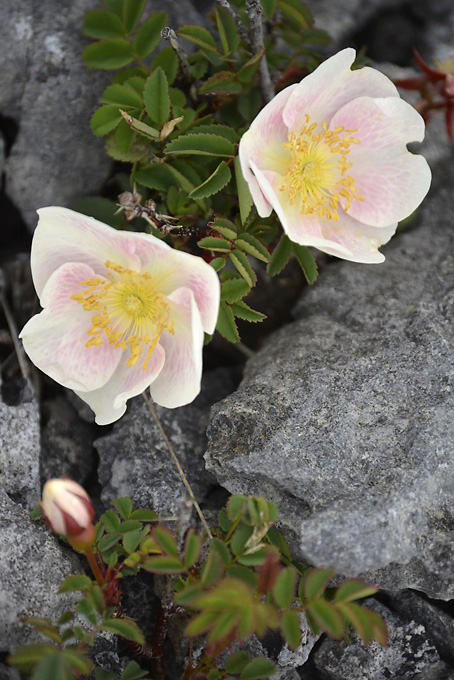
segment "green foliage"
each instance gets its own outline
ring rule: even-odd
[[[321,58],[316,46],[327,42],[328,36],[313,26],[313,18],[302,0],[260,0],[266,20],[264,47],[253,47],[246,38],[248,21],[244,0],[234,0],[242,26],[223,7],[215,6],[210,27],[184,25],[161,44],[161,32],[169,21],[164,11],[147,14],[147,0],[102,0],[102,7],[86,13],[82,31],[95,41],[84,49],[83,60],[88,67],[116,71],[111,83],[100,94],[100,106],[89,121],[94,135],[105,138],[106,151],[112,159],[130,165],[130,183],[137,186],[146,212],[147,200],[155,205],[163,233],[153,227],[153,233],[181,249],[204,257],[218,273],[221,284],[221,298],[217,329],[231,343],[240,341],[236,318],[257,324],[266,316],[250,307],[245,300],[257,281],[256,268],[265,266],[269,276],[278,274],[293,256],[311,285],[317,277],[317,266],[309,249],[289,241],[274,214],[264,220],[258,216],[238,158],[238,143],[265,102],[260,81],[261,66],[265,59],[279,79],[278,90],[296,81],[317,66]],[[330,587],[335,570],[304,568],[293,559],[284,536],[276,529],[277,505],[262,498],[235,495],[221,512],[210,542],[191,528],[182,540],[149,509],[134,509],[129,498],[119,498],[100,518],[96,528],[94,580],[86,575],[72,575],[61,584],[60,593],[81,593],[75,609],[83,621],[66,611],[55,624],[48,618],[33,617],[27,620],[46,641],[20,647],[8,660],[33,678],[62,680],[92,673],[93,665],[86,653],[101,630],[118,635],[137,652],[149,651],[142,632],[122,609],[121,582],[143,570],[169,579],[168,594],[174,589],[173,602],[163,602],[163,610],[175,613],[188,638],[198,637],[204,650],[193,673],[199,678],[251,680],[270,677],[276,670],[271,662],[236,651],[226,658],[224,669],[215,664],[222,651],[254,634],[261,637],[271,630],[278,630],[292,650],[301,643],[301,623],[305,616],[316,634],[324,632],[336,639],[346,637],[351,626],[367,645],[373,640],[386,645],[387,631],[381,617],[357,603],[359,599],[373,595],[377,589],[353,578],[336,588]],[[113,201],[98,197],[87,197],[71,207],[122,229],[129,226]],[[123,671],[120,680],[133,680],[147,676],[134,661]],[[96,680],[119,680],[100,668],[94,669]],[[167,625],[156,624],[155,636],[165,639]],[[162,677],[162,672],[154,667],[153,677]],[[190,228],[201,229],[203,237]]]
[[[106,619],[100,624],[99,629],[100,630],[108,631],[119,635],[125,639],[135,642],[141,645],[145,644],[144,636],[134,621],[117,618],[113,619]]]
[[[147,57],[154,51],[161,39],[161,30],[167,25],[167,16],[163,11],[158,11],[141,24],[134,38],[133,45],[134,51],[141,60]],[[157,64],[153,64],[154,68],[156,68]]]
[[[84,575],[75,575],[67,578],[63,582],[59,589],[59,593],[72,592],[80,590],[84,591],[91,586],[91,580],[88,576]]]
[[[274,214],[264,222],[256,213],[248,185],[242,174],[237,153],[240,139],[265,103],[260,82],[260,66],[264,59],[279,77],[279,90],[314,69],[321,59],[314,46],[328,39],[325,33],[314,29],[312,16],[302,0],[261,0],[265,19],[265,48],[253,49],[246,37],[248,21],[244,0],[235,1],[243,26],[239,26],[226,8],[216,6],[211,16],[212,26],[183,25],[165,43],[161,41],[161,31],[166,28],[168,17],[162,10],[146,15],[146,0],[102,0],[103,8],[87,12],[82,30],[95,41],[84,49],[83,58],[88,67],[119,71],[100,97],[101,107],[92,115],[91,128],[95,135],[106,138],[106,151],[114,160],[131,164],[131,186],[135,183],[145,200],[152,199],[164,215],[171,215],[175,223],[186,228],[205,223],[207,231],[197,245],[176,229],[166,229],[165,236],[168,241],[178,240],[178,247],[209,259],[220,276],[223,292],[217,329],[229,342],[239,341],[236,318],[255,323],[262,321],[265,315],[250,308],[246,298],[258,279],[255,272],[259,262],[266,264],[268,275],[273,276],[281,271],[291,256],[300,264],[308,283],[313,283],[317,276],[317,267],[309,248],[289,242]],[[248,286],[224,277],[232,267]],[[111,214],[107,223],[125,226],[124,216]],[[287,47],[283,50],[278,47],[277,32]],[[222,226],[222,220],[233,226]],[[183,52],[189,47],[190,57]]]
[[[93,68],[104,69],[117,69],[125,66],[129,64],[134,60],[131,43],[121,38],[114,39],[102,40],[86,47],[83,53],[83,58],[85,65]]]
[[[164,70],[159,65],[146,80],[143,93],[146,113],[148,114],[152,122],[156,124],[161,128],[168,119],[170,112],[170,102],[168,82]]]
[[[290,648],[295,650],[301,642],[301,628],[305,615],[315,634],[325,632],[334,638],[345,638],[351,625],[366,644],[376,639],[380,644],[388,643],[385,623],[378,614],[361,606],[356,600],[376,594],[377,589],[357,579],[347,580],[336,589],[329,587],[335,570],[303,568],[292,560],[286,541],[274,526],[278,519],[277,506],[263,498],[234,495],[220,512],[218,526],[212,528],[213,538],[204,546],[204,539],[191,527],[180,544],[168,526],[159,523],[153,510],[133,508],[130,498],[120,498],[113,501],[114,510],[106,510],[97,524],[95,551],[104,581],[99,583],[85,575],[72,575],[60,587],[60,593],[82,592],[75,611],[87,622],[84,627],[78,625],[72,612],[66,611],[54,625],[49,618],[31,617],[26,622],[45,638],[45,642],[22,646],[9,657],[9,662],[34,678],[71,679],[93,671],[93,663],[86,654],[100,630],[114,633],[136,649],[145,649],[147,644],[135,621],[125,615],[121,607],[121,579],[138,573],[141,569],[171,578],[174,586],[174,604],[178,607],[186,636],[205,639],[206,647],[194,672],[199,678],[231,678],[231,674],[245,680],[267,678],[275,672],[274,664],[263,658],[251,659],[244,651],[236,651],[226,658],[224,670],[216,667],[214,659],[235,641],[240,642],[254,634],[262,638],[269,630],[279,630]],[[135,680],[147,675],[135,662],[131,662],[119,679],[103,669],[95,669],[96,680]],[[241,294],[246,281],[234,275],[223,282],[224,297],[232,300]],[[228,220],[217,218],[217,229],[223,229],[230,239],[238,233]],[[155,635],[165,635],[158,627]]]
[[[313,284],[317,277],[317,266],[313,255],[307,247],[292,242],[292,250],[309,284]]]

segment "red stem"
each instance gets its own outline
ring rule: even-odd
[[[107,583],[100,569],[96,559],[93,552],[92,548],[88,548],[85,550],[85,554],[89,563],[96,580],[97,584],[102,587]]]

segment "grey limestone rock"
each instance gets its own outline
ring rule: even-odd
[[[311,630],[304,614],[300,614],[301,643],[296,650],[290,650],[280,635],[275,632],[268,632],[262,640],[254,636],[240,643],[235,641],[228,651],[224,651],[220,657],[222,665],[231,653],[240,650],[247,653],[251,658],[258,657],[263,657],[272,661],[276,667],[276,672],[271,676],[271,680],[297,680],[301,677],[298,670],[305,664],[319,637],[314,635]]]
[[[385,619],[389,632],[389,645],[385,648],[373,642],[366,648],[360,640],[353,634],[350,643],[325,639],[315,653],[315,664],[322,680],[386,680],[390,678],[399,678],[399,680],[412,680],[417,677],[426,680],[452,680],[453,673],[449,666],[441,660],[437,650],[428,639],[423,625],[413,621],[404,622],[381,604],[374,602],[367,602],[368,606],[376,611]]]
[[[2,49],[0,53],[0,71],[2,75],[2,87],[0,93],[0,112],[3,116],[14,119],[18,126],[18,133],[5,164],[7,194],[20,210],[31,232],[36,225],[36,209],[46,205],[66,205],[76,198],[99,192],[109,175],[112,162],[103,149],[103,140],[94,137],[89,126],[90,118],[105,87],[111,82],[113,74],[84,67],[81,55],[83,47],[91,41],[80,33],[86,11],[100,8],[96,0],[75,0],[63,3],[58,0],[25,0],[19,3],[11,2],[0,2],[0,24],[2,28]],[[155,0],[150,11],[164,9],[168,12],[170,26],[177,27],[185,23],[200,23],[200,15],[188,0],[171,3]]]
[[[445,59],[452,55],[452,31],[454,19],[454,10],[451,0],[440,0],[436,3],[426,0],[420,0],[416,3],[409,3],[405,0],[369,0],[365,2],[358,0],[344,0],[340,3],[329,0],[305,0],[314,17],[316,28],[324,29],[332,37],[332,42],[329,46],[330,53],[355,42],[358,49],[365,44],[368,56],[377,60],[409,65],[413,63],[411,49],[415,45],[428,58],[436,58]]]
[[[305,615],[301,612],[300,616],[301,644],[294,650],[290,649],[287,644],[284,644],[277,657],[276,663],[278,668],[283,672],[298,668],[304,665],[308,659],[311,652],[320,636],[313,633],[309,625]]]
[[[0,490],[0,652],[9,651],[17,645],[42,639],[32,628],[22,623],[23,618],[29,616],[51,617],[54,621],[67,609],[73,607],[78,598],[75,594],[59,595],[57,591],[62,581],[71,574],[83,572],[83,568],[75,554],[69,550],[63,550],[57,540],[45,526],[43,522],[33,522],[26,511],[8,497],[4,490]]]
[[[336,46],[340,43],[351,33],[361,28],[379,11],[386,9],[402,8],[405,5],[404,0],[369,0],[366,4],[360,0],[343,0],[343,2],[332,2],[332,0],[307,0],[306,4],[309,8],[314,16],[316,28],[322,29],[328,32]]]
[[[0,464],[1,484],[2,488],[13,500],[31,508],[38,500],[40,491],[39,468],[40,444],[40,423],[38,406],[33,396],[30,384],[22,382],[14,397],[14,402],[5,399],[4,395],[0,397]],[[0,391],[4,387],[0,381]]]
[[[182,502],[187,494],[174,463],[143,399],[138,397],[130,401],[127,412],[120,421],[115,424],[111,433],[97,439],[94,443],[100,458],[98,473],[102,488],[102,500],[109,506],[112,499],[122,496],[129,496],[136,507],[151,507],[159,514],[186,514],[187,510]],[[202,392],[195,401],[187,406],[170,410],[155,406],[156,412],[194,491],[197,501],[202,501],[209,488],[215,484],[214,478],[204,470],[203,455],[206,445],[205,431],[209,416],[209,408],[216,401],[232,391],[234,387],[228,371],[221,370],[207,373],[204,378]]]
[[[454,244],[452,194],[454,175],[451,162],[436,167],[445,180],[424,203],[419,227],[396,237],[385,250],[387,261],[377,267],[336,261],[327,266],[316,285],[303,295],[295,311],[296,321],[273,335],[248,365],[240,389],[213,409],[206,465],[230,492],[260,494],[278,503],[282,525],[299,557],[316,566],[333,567],[348,576],[360,575],[391,591],[414,587],[437,599],[454,598],[454,523],[450,509],[454,490],[454,424],[452,419],[454,367],[453,334]]]
[[[36,209],[45,205],[65,205],[79,195],[98,192],[107,177],[111,164],[102,147],[102,140],[94,138],[89,126],[90,117],[109,78],[104,72],[88,70],[82,63],[81,52],[88,40],[80,34],[84,13],[93,7],[93,0],[78,0],[66,5],[50,0],[40,3],[26,0],[20,3],[2,3],[0,9],[0,22],[3,28],[3,37],[0,64],[3,82],[0,97],[0,111],[2,115],[14,118],[18,124],[19,131],[5,165],[7,194],[20,210],[31,231],[36,225]]]
[[[435,646],[442,659],[452,664],[454,660],[454,620],[451,613],[445,610],[446,606],[442,609],[439,602],[429,600],[420,593],[412,590],[406,590],[391,594],[380,593],[381,597],[390,609],[397,613],[402,620],[413,621],[424,625],[430,640]]]
[[[80,484],[84,486],[93,471],[94,463],[93,448],[94,426],[82,421],[78,416],[77,411],[62,397],[44,402],[43,409],[45,423],[42,430],[41,445],[41,476],[44,481],[55,477],[68,476]]]

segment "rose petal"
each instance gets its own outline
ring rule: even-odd
[[[396,229],[397,223],[378,228],[363,224],[346,213],[340,208],[338,212],[338,221],[322,219],[316,216],[303,215],[296,204],[290,205],[287,194],[279,191],[280,179],[279,175],[269,172],[264,173],[255,168],[257,178],[262,188],[280,219],[284,231],[291,240],[302,245],[314,247],[328,254],[356,262],[378,263],[384,261],[384,256],[378,252],[378,248],[389,241]]]
[[[291,131],[299,131],[305,123],[305,115],[309,114],[312,122],[316,122],[321,125],[324,121],[329,125],[332,117],[342,106],[360,96],[383,97],[399,97],[397,90],[389,78],[372,68],[366,67],[353,71],[349,68],[355,60],[355,50],[348,48],[341,51],[321,64],[315,71],[303,79],[292,93],[283,112],[283,118],[285,123]]]
[[[412,154],[406,149],[406,144],[413,141],[421,141],[424,136],[424,122],[415,109],[401,99],[374,99],[367,97],[361,97],[341,108],[332,119],[330,128],[340,125],[357,130],[352,136],[360,140],[360,144],[351,144],[347,160],[354,164],[347,173],[355,179],[355,186],[365,201],[354,200],[348,211],[349,215],[369,225],[381,227],[402,220],[413,212],[421,202],[429,190],[431,179],[431,174],[428,164],[422,156]]]
[[[355,219],[342,210],[338,210],[338,221],[324,220],[322,226],[322,231],[326,242],[325,246],[317,245],[316,247],[329,254],[340,256],[344,259],[360,263],[380,263],[386,259],[377,249],[388,242],[395,233],[397,226],[397,222],[383,227],[375,227],[367,225]],[[342,247],[342,256],[335,251]]]
[[[90,266],[98,274],[105,274],[105,263],[108,259],[126,268],[138,270],[141,261],[135,253],[140,241],[135,233],[118,231],[92,218],[62,207],[47,207],[38,210],[39,220],[33,238],[31,256],[31,265],[34,284],[39,298],[47,281],[53,272],[66,262],[82,262]]]
[[[161,346],[157,345],[147,365],[143,369],[143,361],[139,360],[135,366],[127,367],[126,362],[130,355],[128,349],[123,352],[119,364],[108,382],[100,388],[89,392],[75,390],[76,394],[89,405],[96,415],[95,422],[100,425],[105,425],[116,421],[125,413],[127,400],[142,393],[159,375],[164,365],[165,353]]]
[[[187,288],[191,290],[200,313],[203,329],[207,333],[212,334],[215,329],[219,311],[220,287],[219,277],[211,266],[199,257],[195,257],[191,254],[176,250],[156,239],[143,238],[140,252],[142,272],[148,272],[152,277],[153,283],[161,293],[168,296],[180,288]]]
[[[285,167],[288,163],[289,153],[283,146],[288,139],[288,130],[283,121],[282,114],[287,101],[297,85],[293,85],[279,92],[271,102],[267,104],[254,120],[250,128],[243,136],[240,142],[238,152],[243,175],[248,183],[251,194],[260,216],[265,217],[269,216],[272,209],[255,178],[250,161],[260,168],[280,169],[285,172]]]
[[[337,221],[319,219],[297,214],[296,211],[288,213],[285,231],[291,240],[302,245],[311,246],[330,255],[358,263],[379,263],[384,261],[385,257],[377,249],[387,243],[394,234],[397,227],[397,222],[387,227],[378,228],[363,224],[351,217],[343,211],[339,210]],[[316,236],[318,227],[321,235]]]
[[[20,333],[25,351],[36,366],[59,383],[71,389],[95,390],[108,381],[120,360],[122,351],[113,349],[106,340],[102,345],[85,347],[91,336],[86,333],[91,329],[93,313],[86,311],[70,296],[82,292],[80,282],[94,277],[94,271],[86,264],[68,262],[51,275],[41,295],[42,303],[45,308],[41,313],[31,318]]]
[[[303,215],[297,205],[298,204],[290,205],[287,193],[279,191],[282,181],[282,177],[278,174],[271,171],[261,171],[252,163],[252,167],[262,190],[278,216],[284,230],[291,240],[302,245],[311,245],[322,248],[326,243],[322,231],[322,221],[319,217],[315,217],[308,215]],[[342,257],[344,250],[338,246],[337,256]],[[345,256],[349,252],[345,250]]]
[[[174,335],[164,332],[160,340],[160,344],[165,351],[165,364],[161,373],[150,387],[151,396],[156,403],[167,408],[176,408],[189,403],[199,394],[202,368],[203,331],[199,311],[193,293],[188,288],[182,288],[173,292],[168,299],[171,306],[170,316],[174,323]]]

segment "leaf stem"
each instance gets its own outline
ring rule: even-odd
[[[146,404],[163,439],[176,466],[182,480],[188,492],[190,498],[199,516],[203,526],[210,540],[213,538],[212,534],[200,507],[195,497],[191,487],[168,438],[164,431],[157,415],[152,405],[144,391],[142,395]]]

